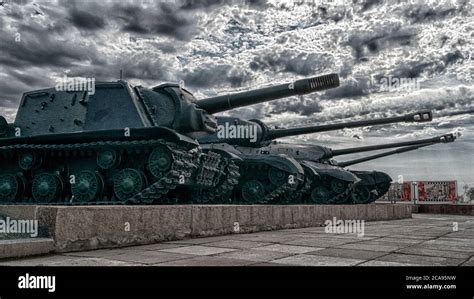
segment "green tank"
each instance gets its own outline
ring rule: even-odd
[[[190,203],[207,201],[223,197],[234,189],[240,176],[239,167],[264,167],[278,178],[281,170],[295,177],[291,186],[264,191],[265,198],[276,198],[286,191],[297,187],[303,180],[304,173],[299,163],[290,157],[279,155],[271,156],[263,163],[257,158],[244,159],[231,151],[215,150],[201,147],[196,139],[216,132],[218,124],[213,114],[241,107],[294,95],[301,95],[339,86],[339,78],[335,73],[226,96],[214,97],[197,101],[190,92],[176,84],[164,84],[151,88],[135,86],[121,80],[117,82],[96,82],[94,91],[59,91],[54,88],[33,91],[23,94],[14,123],[9,124],[0,116],[0,204],[130,204],[175,203],[180,193],[189,190],[202,196],[188,198]]]

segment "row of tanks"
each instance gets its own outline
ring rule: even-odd
[[[455,136],[451,134],[425,139],[372,146],[341,149],[333,149],[317,145],[292,144],[277,142],[278,138],[342,129],[406,122],[427,122],[432,120],[431,111],[423,111],[395,117],[284,129],[278,128],[272,129],[261,121],[213,115],[237,108],[296,95],[302,95],[340,86],[338,74],[329,74],[259,89],[198,100],[187,90],[180,85],[167,83],[151,88],[132,85],[125,81],[95,83],[95,91],[73,90],[59,91],[52,88],[23,93],[14,123],[9,123],[0,115],[0,203],[5,204],[177,204],[192,203],[221,204],[292,204],[301,203],[324,204],[363,204],[372,202],[387,192],[391,181],[389,174],[378,171],[356,171],[346,168],[355,164],[440,143],[455,141]],[[337,162],[333,158],[341,155],[393,148],[397,149],[343,162]]]

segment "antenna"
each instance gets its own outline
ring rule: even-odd
[[[123,80],[123,71],[124,70],[120,69],[120,80]]]

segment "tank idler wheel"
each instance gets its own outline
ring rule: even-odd
[[[149,169],[151,173],[154,177],[158,178],[162,177],[163,173],[169,171],[173,165],[174,159],[173,155],[170,149],[163,145],[162,145],[155,148],[152,152],[149,157],[148,164]]]
[[[257,203],[264,198],[265,194],[265,188],[263,184],[259,181],[257,180],[249,180],[242,185],[242,191],[241,189],[242,198],[247,202],[251,204],[253,204]]]
[[[35,168],[41,164],[41,159],[33,152],[26,152],[19,155],[18,164],[21,169],[26,171]]]
[[[107,170],[117,166],[120,162],[120,156],[115,149],[103,149],[98,153],[96,161],[98,166],[102,169]]]
[[[73,184],[71,184],[71,191],[74,199],[80,202],[90,202],[95,199],[99,199],[104,189],[104,181],[102,177],[97,173],[93,171],[86,170],[75,174],[75,180]]]
[[[147,184],[146,178],[142,171],[136,169],[128,168],[122,170],[114,176],[113,184],[114,188],[114,192],[117,198],[121,201],[125,201],[131,198],[146,188]]]
[[[0,202],[14,202],[20,199],[23,194],[25,188],[25,184],[23,180],[17,176],[12,174],[5,174],[0,176]]]
[[[315,204],[327,204],[330,199],[330,193],[328,189],[326,187],[322,186],[318,186],[312,189],[310,196],[311,202]]]
[[[36,202],[41,203],[49,203],[53,201],[59,197],[62,193],[64,189],[64,185],[61,178],[58,175],[50,173],[42,173],[35,176],[32,183],[32,195]]]
[[[369,203],[371,200],[372,196],[373,196],[368,187],[364,186],[359,186],[355,188],[355,190],[351,193],[351,197],[354,203],[358,204],[362,204]]]

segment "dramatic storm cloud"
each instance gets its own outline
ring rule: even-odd
[[[357,167],[384,170],[395,176],[405,174],[411,179],[457,179],[461,183],[473,184],[474,121],[472,115],[451,115],[457,112],[474,108],[474,24],[472,0],[391,1],[387,0],[299,1],[99,1],[62,1],[0,0],[0,113],[13,122],[21,94],[26,91],[53,86],[63,75],[91,77],[101,80],[117,80],[122,69],[125,78],[135,84],[154,86],[164,82],[181,80],[199,98],[286,82],[304,77],[333,72],[340,73],[341,84],[339,88],[301,97],[294,97],[242,108],[226,113],[248,119],[258,118],[273,126],[285,127],[399,115],[421,109],[432,109],[437,117],[432,123],[414,124],[401,124],[346,130],[294,137],[284,141],[318,143],[337,148],[430,137],[452,131],[461,132],[463,136],[456,143],[436,146],[411,153],[362,164]],[[411,79],[400,86],[383,86],[386,78]]]

